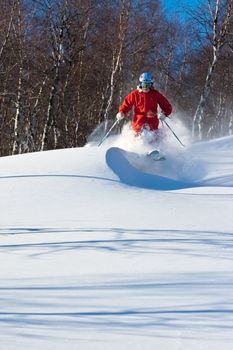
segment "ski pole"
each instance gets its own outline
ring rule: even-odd
[[[109,135],[115,126],[118,124],[119,120],[116,120],[112,126],[102,139],[99,143],[98,146],[99,147],[105,140]]]
[[[184,147],[185,147],[185,146],[178,137],[169,125],[164,119],[163,121],[169,129],[173,134],[180,144]]]

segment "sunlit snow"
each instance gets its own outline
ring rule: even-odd
[[[129,138],[126,127],[121,136],[112,136],[99,148],[93,142],[82,148],[51,151],[0,158],[0,256],[1,272],[0,301],[1,305],[0,318],[1,350],[42,349],[71,350],[102,349],[215,350],[231,350],[233,345],[233,183],[233,136],[192,144],[179,125],[173,124],[186,147],[182,148],[170,133],[160,150],[166,155],[166,161],[151,163],[144,155],[149,146]],[[165,177],[181,184],[175,190],[164,183]],[[119,153],[126,159],[125,163],[118,159]],[[126,174],[130,165],[130,177]],[[148,187],[148,175],[152,183]],[[123,175],[119,177],[118,168]]]

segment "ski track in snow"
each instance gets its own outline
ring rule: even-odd
[[[129,230],[122,228],[75,229],[21,228],[5,228],[4,235],[12,231],[22,239],[26,233],[25,243],[16,242],[1,245],[1,254],[19,257],[16,262],[21,267],[22,256],[31,267],[41,264],[44,268],[50,264],[52,260],[60,265],[59,261],[65,253],[67,259],[73,261],[76,255],[77,271],[70,276],[59,276],[59,271],[46,277],[40,274],[27,277],[2,279],[0,290],[1,308],[0,316],[2,340],[7,350],[11,338],[19,339],[18,348],[28,343],[28,338],[38,346],[54,344],[58,349],[63,342],[74,350],[77,342],[81,348],[86,348],[85,344],[91,337],[90,349],[101,334],[108,347],[115,348],[107,334],[112,334],[119,342],[119,336],[123,336],[123,349],[128,339],[134,338],[140,344],[153,342],[157,343],[159,338],[170,338],[169,346],[173,348],[178,339],[181,347],[195,343],[197,338],[200,343],[207,342],[212,349],[214,340],[218,343],[220,334],[226,350],[232,341],[231,332],[233,321],[232,289],[233,285],[232,272],[205,268],[201,271],[182,271],[180,266],[184,262],[183,257],[194,263],[199,260],[215,264],[230,261],[232,266],[233,253],[232,234],[221,232],[146,230]],[[148,268],[146,259],[155,264],[174,264],[176,272],[166,267],[157,269]],[[118,265],[117,273],[102,267],[106,262]],[[90,270],[83,274],[87,260],[91,266]],[[130,269],[124,266],[130,259],[132,265]],[[99,265],[100,258],[106,261]],[[100,270],[94,267],[96,263]],[[68,271],[71,266],[67,263]],[[149,350],[153,346],[148,344]],[[36,231],[38,236],[34,238]]]
[[[219,261],[220,266],[224,261],[232,263],[233,254],[232,234],[221,232],[146,230],[129,230],[122,228],[74,229],[70,230],[41,228],[7,228],[1,233],[5,235],[12,231],[21,238],[16,242],[2,244],[0,250],[6,256],[16,255],[20,267],[22,255],[32,267],[38,264],[45,266],[53,259],[56,263],[65,253],[67,258],[72,260],[77,256],[77,272],[71,276],[60,277],[58,272],[53,277],[33,276],[29,278],[3,278],[0,289],[1,303],[0,321],[3,339],[17,334],[24,338],[30,335],[35,341],[38,337],[47,338],[56,342],[65,331],[67,337],[79,339],[82,329],[90,332],[104,332],[122,333],[127,336],[172,337],[197,338],[205,340],[207,332],[211,334],[210,340],[218,339],[219,325],[225,341],[232,340],[229,331],[233,323],[233,314],[232,295],[233,279],[231,271],[205,269],[201,272],[180,270],[175,273],[165,267],[154,271],[143,271],[147,266],[146,260],[163,263],[167,260],[179,266],[186,259],[193,262],[200,260],[212,262]],[[132,271],[127,267],[119,274],[108,272],[107,268],[97,271],[93,265],[102,257],[110,263],[117,264],[122,267],[129,259],[133,261]],[[85,262],[90,258],[91,269],[84,276],[80,270],[85,269],[84,264],[78,265],[85,256]],[[41,235],[34,238],[35,231]],[[106,232],[108,237],[102,238]]]
[[[233,173],[232,156],[233,138],[224,138],[219,140],[196,144],[179,153],[175,161],[168,153],[167,161],[151,164],[141,155],[137,156],[131,151],[120,151],[113,144],[106,155],[110,170],[104,163],[105,149],[88,148],[50,152],[0,159],[1,212],[0,229],[0,262],[2,267],[0,273],[0,324],[1,346],[2,350],[41,349],[71,350],[108,349],[182,350],[191,349],[232,350],[233,302],[232,296],[233,284],[233,227],[232,223]],[[116,176],[119,169],[121,177]]]

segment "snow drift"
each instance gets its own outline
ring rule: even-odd
[[[143,154],[139,154],[132,152],[128,152],[116,147],[110,148],[106,154],[106,160],[109,167],[119,176],[120,180],[128,185],[151,189],[162,190],[173,190],[206,186],[214,186],[220,187],[225,186],[233,187],[233,149],[232,145],[233,141],[232,136],[221,140],[202,143],[192,146],[182,152],[170,154],[168,153],[165,161],[156,162],[147,157]]]

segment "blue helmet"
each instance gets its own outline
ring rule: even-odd
[[[143,89],[149,90],[150,89],[153,87],[154,80],[153,75],[149,72],[145,72],[141,74],[139,78],[139,87]]]

